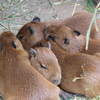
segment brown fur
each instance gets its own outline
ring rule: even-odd
[[[36,70],[40,72],[45,78],[51,82],[56,85],[59,85],[61,81],[61,69],[58,63],[58,60],[54,54],[51,50],[51,48],[43,47],[35,47],[34,52],[32,52],[31,48],[29,52],[31,65],[33,65],[34,68],[36,68]],[[71,98],[75,95],[64,91],[60,89],[60,95],[59,93],[60,97],[61,97],[65,100],[69,98]]]
[[[30,65],[30,62],[28,57],[28,53],[23,49],[21,44],[17,38],[10,32],[5,32],[0,35],[0,94],[3,96],[4,100],[58,100],[59,91],[58,87],[54,85],[45,79],[34,67]],[[2,47],[1,45],[2,43]]]
[[[49,23],[51,22],[45,23],[47,22],[36,22],[32,21],[28,23],[23,26],[19,31],[17,35],[17,36],[21,42],[24,48],[28,50],[38,42],[43,39],[44,39],[44,35],[43,32],[45,27],[49,24],[51,24]],[[31,35],[29,30],[28,27],[32,27],[35,31],[35,34],[33,35]],[[21,36],[24,36],[23,39],[20,39]],[[52,23],[56,23],[56,21],[52,22],[51,23]]]
[[[66,26],[70,27],[71,29],[81,31],[79,32],[83,35],[86,35],[88,29],[92,18],[93,16],[94,15],[90,13],[85,11],[81,11],[76,13],[75,12],[74,16],[71,17],[66,20],[64,20]],[[100,21],[97,17],[96,20],[98,27],[99,30],[97,31],[96,31],[94,23],[93,24],[91,30],[90,38],[91,37],[93,39],[100,39],[100,22]]]
[[[48,26],[48,27],[45,31],[45,37],[48,38],[49,36],[56,37],[55,39],[54,37],[54,42],[58,44],[60,47],[68,52],[74,53],[79,52],[90,54],[93,54],[97,52],[100,52],[100,40],[96,40],[90,39],[89,41],[89,45],[88,50],[85,50],[86,41],[86,37],[82,35],[77,36],[77,34],[76,36],[74,30],[69,28],[65,26],[57,25],[52,25]],[[65,38],[69,39],[69,44],[65,43],[67,44],[64,44]]]
[[[48,40],[43,40],[40,42],[45,45],[46,45],[48,41],[51,43],[51,49],[54,53],[58,59],[59,63],[61,67],[62,73],[62,80],[60,85],[58,86],[62,89],[69,92],[80,94],[84,95],[89,98],[92,98],[98,95],[100,95],[100,87],[99,82],[100,84],[100,77],[99,79],[100,73],[100,58],[99,53],[94,55],[89,55],[81,53],[69,53],[61,49],[57,44],[52,41]],[[71,81],[76,77],[81,77],[82,74],[82,76],[86,75],[86,79],[84,78],[79,79],[74,82]],[[84,71],[83,71],[81,66],[84,66]],[[89,90],[90,86],[94,92],[95,93],[93,93],[90,88]],[[38,44],[36,45],[38,46],[40,43]],[[91,86],[88,84],[92,84]],[[85,75],[84,73],[85,71]]]
[[[77,30],[80,31],[81,34],[85,35],[89,26],[91,19],[93,15],[91,13],[87,12],[79,12],[75,13],[75,15],[64,20],[60,20],[45,22],[36,22],[32,21],[24,25],[19,31],[17,35],[17,36],[21,42],[24,48],[28,50],[38,42],[43,39],[44,39],[44,35],[43,32],[45,28],[46,27],[51,24],[60,25],[65,25],[73,29],[73,30]],[[91,32],[91,38],[95,39],[99,39],[100,37],[99,30],[97,33],[93,24]],[[33,28],[35,32],[32,36],[32,34],[30,34],[29,27]],[[100,22],[97,18],[98,27],[100,27]],[[21,37],[23,36],[23,38],[19,38]]]
[[[50,49],[46,47],[39,47],[34,49],[35,51],[34,53],[33,51],[33,55],[31,50],[30,54],[31,56],[30,60],[32,67],[33,65],[35,69],[36,67],[36,71],[37,70],[48,80],[54,84],[57,85],[60,83],[61,79],[61,69],[58,63],[58,60],[54,54],[51,50],[52,49]]]

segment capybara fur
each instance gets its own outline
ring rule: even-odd
[[[34,47],[29,50],[30,59],[31,65],[33,65],[36,69],[37,70],[48,80],[54,84],[57,85],[59,85],[61,80],[61,69],[58,63],[58,60],[54,54],[51,50],[51,46],[49,42],[46,44],[49,44],[45,47]],[[59,93],[60,97],[61,97],[65,100],[69,98],[71,98],[77,94],[72,94],[64,91],[60,89],[60,95]],[[40,64],[38,63],[39,61],[40,63]]]
[[[55,22],[57,21],[49,22],[38,22],[41,21],[37,18],[35,19],[34,17],[33,21],[30,22],[24,25],[19,31],[17,35],[17,37],[21,42],[25,50],[26,48],[28,50],[38,42],[43,39],[44,39],[44,35],[43,32],[46,26],[51,23],[53,24],[53,23],[58,24],[59,24],[60,20],[61,21],[60,19],[58,23],[58,20],[57,23]]]
[[[58,100],[59,93],[59,89],[58,87],[47,80],[30,64],[29,57],[28,53],[24,50],[21,44],[17,38],[10,32],[9,31],[2,33],[0,36],[0,93],[4,99],[5,100]]]
[[[44,35],[43,33],[46,27],[51,24],[58,25],[65,25],[73,29],[73,30],[77,30],[80,31],[81,34],[86,35],[86,33],[88,29],[89,25],[93,15],[91,13],[83,11],[79,12],[78,12],[74,14],[74,16],[67,18],[64,20],[60,20],[45,22],[40,22],[40,19],[37,17],[34,18],[33,21],[30,22],[26,24],[21,28],[17,34],[18,39],[20,40],[24,48],[28,50],[38,42],[43,39],[44,39]],[[92,25],[91,34],[91,38],[95,39],[99,39],[100,38],[99,29],[98,32],[96,30],[94,24]],[[100,22],[97,18],[98,29],[100,26]]]
[[[100,54],[98,53],[99,54],[90,55],[82,53],[71,53],[67,52],[62,49],[54,42],[50,40],[43,40],[41,42],[36,45],[39,46],[44,46],[46,45],[48,41],[51,43],[51,49],[54,53],[58,59],[59,63],[61,67],[62,75],[62,79],[60,84],[59,87],[65,91],[73,93],[80,94],[84,95],[89,98],[92,98],[98,95],[100,95],[100,87],[99,82],[100,84],[100,77],[99,79],[100,73]],[[75,78],[78,78],[75,82],[71,81]]]
[[[44,34],[45,32],[45,38],[47,38],[53,41],[59,45],[60,47],[68,52],[75,53],[79,52],[83,53],[92,54],[90,55],[97,53],[95,52],[100,52],[100,40],[89,39],[89,43],[88,50],[85,50],[86,46],[85,48],[86,44],[86,37],[80,34],[80,32],[76,30],[74,30],[68,27],[60,25],[51,25],[46,28]]]
[[[70,17],[66,20],[63,21],[65,21],[65,25],[69,27],[74,30],[78,30],[82,35],[86,35],[88,29],[93,16],[93,14],[85,11],[80,11],[76,13],[75,12],[74,16]],[[93,22],[90,33],[90,38],[98,40],[96,39],[100,39],[100,21],[97,17],[96,19],[98,30],[97,32],[94,24]]]
[[[31,65],[33,65],[36,69],[37,70],[48,80],[54,84],[57,85],[60,83],[61,79],[61,70],[60,66],[58,62],[58,60],[54,54],[51,50],[50,44],[48,42],[48,47],[37,47],[33,49],[32,47],[29,52]]]

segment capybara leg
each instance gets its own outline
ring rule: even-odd
[[[60,89],[60,95],[58,95],[64,99],[62,100],[68,100],[66,99],[71,98],[77,95],[70,93],[69,93]]]

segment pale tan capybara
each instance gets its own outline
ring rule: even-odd
[[[60,83],[61,79],[61,70],[60,66],[58,62],[58,60],[54,54],[51,50],[50,44],[48,42],[48,48],[46,47],[37,47],[33,49],[32,47],[29,52],[31,65],[33,65],[36,70],[37,70],[48,80],[54,84],[57,85]]]
[[[46,27],[51,24],[60,25],[65,25],[73,29],[73,30],[77,30],[80,31],[81,34],[85,35],[89,26],[91,19],[93,15],[94,14],[92,14],[88,12],[80,11],[82,12],[78,12],[74,14],[74,16],[67,18],[64,20],[60,20],[45,22],[40,22],[40,19],[37,17],[34,18],[33,21],[30,22],[24,25],[19,31],[17,35],[18,38],[21,42],[24,48],[28,50],[38,42],[43,39],[44,39],[44,35],[43,33]],[[91,38],[95,39],[99,39],[100,35],[99,32],[100,34],[99,30],[97,33],[95,27],[93,24],[91,32]],[[100,26],[100,22],[97,18],[98,29]]]
[[[100,95],[100,84],[99,86],[100,80],[100,54],[98,53],[93,55],[89,55],[82,53],[69,53],[60,48],[57,44],[50,40],[42,40],[42,41],[37,44],[37,46],[44,46],[46,45],[48,41],[51,43],[51,49],[54,53],[58,59],[59,63],[61,67],[62,75],[62,79],[60,84],[59,87],[65,91],[73,93],[81,94],[84,95],[89,98],[92,98],[98,95]],[[75,78],[78,78],[75,82],[71,81]]]
[[[29,59],[28,53],[24,50],[21,44],[17,38],[10,32],[9,31],[2,33],[0,36],[0,94],[3,96],[4,100],[58,100],[59,93],[59,89],[58,87],[47,80],[32,66],[31,65]]]
[[[89,45],[88,50],[85,50],[86,46],[85,48],[86,44],[86,37],[80,34],[81,33],[77,31],[65,26],[59,25],[51,25],[46,28],[44,34],[45,32],[45,37],[53,41],[59,45],[60,47],[68,52],[74,53],[81,52],[81,53],[94,54],[97,52],[100,52],[100,40],[89,39]]]

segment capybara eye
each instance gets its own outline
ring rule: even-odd
[[[71,41],[67,38],[64,38],[64,44],[69,44],[70,42]]]
[[[33,21],[36,22],[40,22],[40,18],[38,17],[34,17]]]
[[[46,69],[46,67],[44,65],[40,64],[41,68]]]
[[[28,28],[30,32],[31,36],[32,35],[35,33],[35,29],[33,29],[33,28],[29,26]]]
[[[46,47],[46,45],[44,45],[41,41],[40,44],[41,47]]]
[[[12,46],[16,49],[17,48],[14,41],[12,41]]]
[[[17,39],[23,39],[24,36],[21,36]]]
[[[79,36],[80,34],[80,32],[76,30],[74,30],[75,35]]]
[[[2,50],[2,44],[0,42],[0,53]]]
[[[48,38],[50,40],[54,41],[54,36],[49,35]]]

